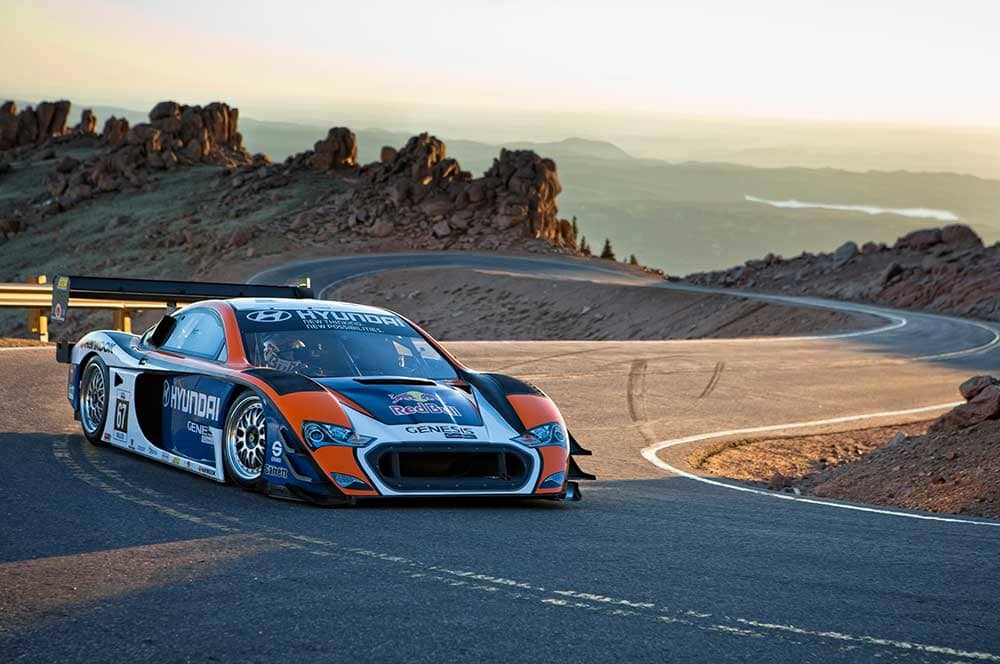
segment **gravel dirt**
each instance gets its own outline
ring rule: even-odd
[[[930,422],[819,435],[740,441],[698,451],[689,458],[691,465],[705,472],[733,479],[767,484],[769,488],[789,491],[797,489],[804,494],[901,508],[993,518],[1000,518],[1000,478],[995,471],[1000,465],[1000,422],[991,420],[960,431],[930,434],[925,433]]]

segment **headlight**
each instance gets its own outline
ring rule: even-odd
[[[520,435],[511,439],[513,441],[531,447],[536,447],[550,445],[566,446],[568,437],[564,428],[561,424],[554,422],[541,425],[531,429]]]
[[[325,446],[331,445],[355,447],[363,447],[375,441],[374,437],[363,436],[359,435],[349,428],[333,424],[314,422],[304,422],[303,427],[303,438],[308,446],[314,449]]]

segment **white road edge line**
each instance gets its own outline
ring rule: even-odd
[[[659,458],[658,452],[668,448],[689,443],[736,435],[752,434],[835,424],[847,422],[915,414],[944,410],[965,402],[954,402],[909,409],[856,415],[802,422],[721,431],[695,435],[660,442],[643,448],[641,452],[644,458],[655,466],[679,476],[713,486],[785,500],[863,512],[874,513],[920,520],[994,527],[1000,527],[1000,522],[981,521],[906,512],[809,498],[755,488],[712,479],[690,473],[675,467]]]

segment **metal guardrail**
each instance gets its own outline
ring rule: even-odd
[[[41,341],[49,341],[48,320],[52,304],[52,285],[45,276],[30,277],[27,283],[0,283],[0,308],[19,308],[28,310],[30,334],[35,335]],[[127,332],[132,332],[132,313],[151,310],[164,310],[180,308],[184,303],[173,304],[162,301],[111,300],[82,298],[69,298],[69,309],[85,309],[112,310],[114,317],[114,329]],[[311,288],[311,279],[308,277],[303,277],[291,285]]]
[[[48,341],[48,315],[52,305],[52,284],[48,283],[45,277],[31,278],[30,283],[0,283],[0,308],[19,308],[28,310],[30,333],[42,341]],[[81,298],[71,298],[70,309],[87,309],[112,310],[114,317],[114,329],[131,333],[132,313],[148,310],[165,310],[169,308],[168,303],[152,301],[130,301],[100,300]]]

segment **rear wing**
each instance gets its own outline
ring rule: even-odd
[[[70,304],[70,298],[135,302],[157,302],[173,306],[211,299],[225,299],[241,297],[306,299],[315,297],[309,286],[293,285],[289,286],[161,280],[78,276],[57,276],[53,285],[51,320],[63,323]]]
[[[140,310],[147,308],[169,308],[210,299],[226,299],[240,297],[305,299],[314,297],[313,292],[308,286],[295,285],[287,286],[139,279],[125,279],[81,276],[57,276],[52,291],[50,320],[64,322],[72,299],[76,301],[77,306],[92,307],[102,302],[109,303],[133,304],[127,309]],[[74,343],[60,340],[57,344],[56,357],[59,363],[70,363]]]

